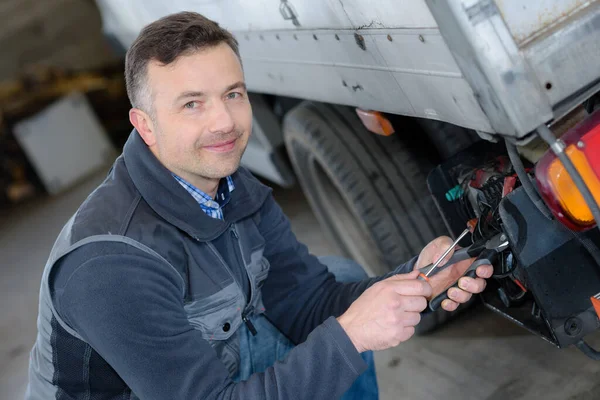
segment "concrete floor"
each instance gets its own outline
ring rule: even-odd
[[[501,400],[506,399],[591,400],[600,398],[600,363],[591,361],[574,349],[559,350],[482,307],[476,307],[435,333],[424,337],[416,337],[394,349],[378,352],[376,358],[381,395],[382,399],[430,400],[435,399],[456,400]],[[39,280],[47,255],[60,228],[102,178],[104,174],[97,174],[61,196],[39,200],[10,212],[0,213],[0,400],[23,399],[27,378],[28,353],[35,338]],[[334,253],[322,233],[301,192],[297,189],[275,189],[275,196],[291,220],[293,228],[300,240],[307,244],[313,253],[321,255]],[[590,344],[600,347],[600,337],[593,337]]]

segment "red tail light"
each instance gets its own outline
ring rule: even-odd
[[[550,208],[553,214],[564,224],[574,230],[585,230],[595,226],[595,221],[588,206],[564,167],[553,152],[549,150],[539,161],[536,166],[536,179],[543,198]],[[560,137],[566,147],[565,151],[581,175],[596,201],[600,203],[600,109]]]

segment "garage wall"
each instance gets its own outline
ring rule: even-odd
[[[18,74],[24,67],[36,63],[40,63],[72,68],[92,68],[116,59],[102,37],[100,16],[94,0],[1,0],[0,5],[0,50],[3,54],[0,58],[0,80],[10,79]]]

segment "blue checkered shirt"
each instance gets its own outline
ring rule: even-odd
[[[213,199],[209,196],[182,178],[174,174],[173,176],[192,196],[198,203],[204,213],[211,217],[224,220],[222,208],[228,200],[230,194],[235,188],[232,178],[230,176],[226,177],[227,186],[220,184],[217,194],[217,200]]]

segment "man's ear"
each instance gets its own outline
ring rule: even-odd
[[[136,108],[132,108],[129,112],[129,119],[131,123],[136,129],[148,147],[153,146],[156,142],[155,128],[152,120],[148,114],[141,110]]]

